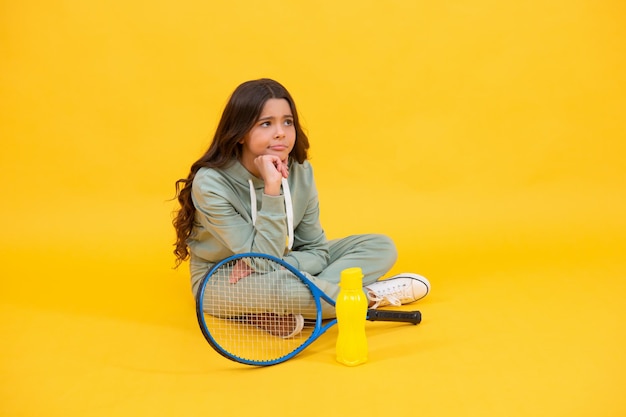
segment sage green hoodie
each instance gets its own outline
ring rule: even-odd
[[[202,168],[197,173],[192,184],[192,199],[196,208],[195,221],[188,243],[193,262],[209,263],[203,269],[233,254],[251,252],[264,253],[278,257],[302,271],[315,275],[325,269],[329,262],[328,241],[319,221],[319,202],[312,167],[308,161],[302,163],[290,162],[289,175],[283,183],[283,192],[278,196],[264,195],[264,182],[250,173],[239,161],[235,160],[225,169]],[[195,288],[197,280],[192,271],[192,281]],[[294,244],[289,248],[290,233]],[[255,216],[252,209],[255,204],[257,208]],[[292,217],[293,223],[287,220]]]

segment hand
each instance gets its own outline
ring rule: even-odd
[[[229,277],[229,284],[236,284],[239,280],[252,274],[255,271],[247,264],[242,259],[237,260]]]
[[[288,177],[288,170],[287,161],[283,161],[278,157],[274,155],[262,155],[254,158],[254,163],[258,170],[261,177],[265,183],[265,194],[275,196],[280,194],[280,188],[282,179]]]

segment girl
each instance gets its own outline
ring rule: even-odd
[[[418,275],[405,273],[379,282],[381,277],[390,270],[397,258],[396,246],[388,237],[376,234],[358,235],[328,241],[320,223],[318,195],[311,166],[307,160],[309,141],[300,125],[295,103],[288,91],[277,82],[267,78],[242,83],[232,94],[224,110],[210,147],[202,157],[192,165],[188,177],[176,182],[177,197],[181,207],[173,221],[177,236],[174,252],[178,267],[184,260],[190,259],[191,283],[194,295],[201,280],[215,263],[233,254],[248,252],[261,252],[281,258],[303,272],[321,289],[333,299],[338,295],[340,271],[349,267],[359,266],[363,272],[363,285],[371,308],[409,303],[425,297],[431,288],[428,280]],[[254,314],[253,323],[285,338],[301,331],[303,319],[298,315]],[[232,286],[242,279],[253,279],[254,269],[241,261],[235,268],[230,280]],[[334,317],[334,309],[326,309],[324,317]]]

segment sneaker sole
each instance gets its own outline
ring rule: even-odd
[[[293,316],[296,322],[296,325],[292,333],[286,336],[282,336],[282,338],[286,339],[295,337],[296,336],[303,330],[304,324],[304,318],[301,314],[297,314]]]

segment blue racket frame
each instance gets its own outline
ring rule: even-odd
[[[249,252],[234,255],[224,259],[215,264],[208,272],[200,283],[196,297],[196,311],[197,317],[202,333],[210,345],[222,355],[231,360],[248,365],[265,366],[274,365],[289,360],[300,353],[304,349],[323,334],[331,327],[337,323],[337,319],[330,319],[327,323],[323,325],[321,300],[328,302],[331,306],[335,307],[335,301],[328,296],[303,274],[297,269],[283,260],[268,254]],[[291,272],[309,287],[313,296],[317,310],[315,324],[312,334],[297,348],[285,356],[273,360],[265,361],[256,361],[236,356],[222,348],[220,344],[216,341],[208,330],[203,309],[203,302],[205,293],[206,285],[215,271],[225,264],[246,257],[262,258],[275,262],[279,264]]]

